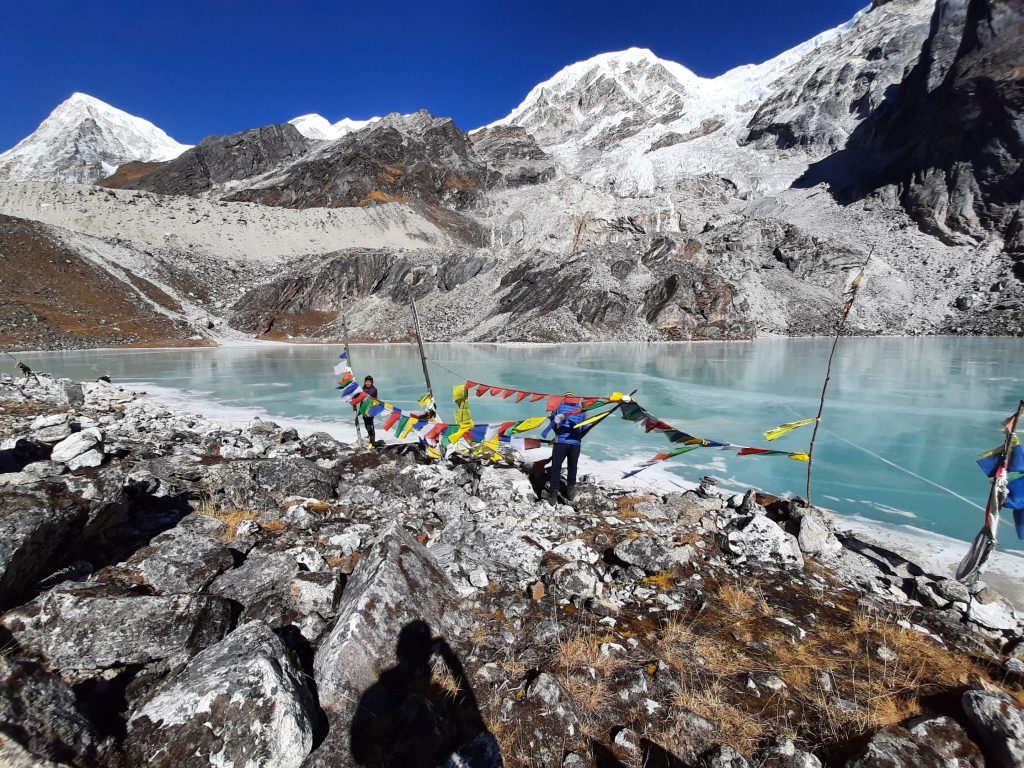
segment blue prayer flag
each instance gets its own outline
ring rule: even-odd
[[[1003,453],[1001,450],[997,452],[979,459],[977,463],[982,470],[989,477],[993,477],[1001,463],[1003,458]],[[1021,445],[1016,445],[1011,448],[1009,464],[1007,468],[1009,472],[1024,472],[1024,449]]]

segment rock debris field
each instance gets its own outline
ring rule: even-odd
[[[835,535],[827,511],[757,493],[722,498],[708,484],[686,493],[640,495],[583,478],[574,507],[537,502],[527,474],[514,468],[427,464],[408,446],[359,451],[322,433],[303,434],[258,419],[242,430],[164,408],[145,396],[106,382],[4,379],[0,383],[0,762],[7,766],[210,766],[304,768],[335,766],[698,766],[1003,767],[1024,765],[1024,653],[1020,622],[1009,603],[983,584],[961,586],[854,537]]]

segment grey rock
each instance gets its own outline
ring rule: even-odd
[[[338,571],[322,571],[320,572],[300,572],[293,578],[289,591],[292,605],[297,612],[304,616],[315,613],[328,619],[334,615],[342,593],[343,581]]]
[[[613,552],[617,558],[628,565],[635,565],[650,574],[673,569],[689,561],[689,557],[685,554],[686,550],[678,547],[679,551],[667,549],[658,542],[653,536],[642,535],[637,537],[623,540],[614,547]]]
[[[1000,630],[1013,630],[1017,628],[1017,619],[1012,605],[996,593],[990,590],[984,590],[978,594],[973,596],[968,605],[967,616],[969,620],[989,629]]]
[[[961,701],[964,711],[980,746],[987,756],[988,764],[1000,768],[1021,768],[1024,764],[1024,712],[1012,704],[1006,696],[982,691],[969,691],[962,696]]]
[[[700,768],[749,768],[749,764],[743,756],[731,747],[723,746],[719,746],[713,748],[701,756],[699,764]]]
[[[837,552],[841,549],[841,545],[832,532],[822,521],[812,514],[805,514],[800,519],[797,539],[800,548],[805,554],[814,555]]]
[[[981,768],[984,764],[976,747],[958,725],[948,718],[939,718],[932,720],[920,720],[909,730],[896,726],[877,731],[861,753],[846,763],[847,768],[947,768],[952,765],[974,768]]]
[[[577,596],[583,598],[600,598],[603,594],[604,588],[600,578],[592,566],[585,563],[569,563],[560,567],[550,575],[550,586],[556,592],[565,596]]]
[[[141,664],[182,654],[191,654],[220,640],[231,629],[232,615],[230,605],[224,600],[209,596],[128,596],[105,593],[101,588],[72,583],[59,585],[26,607],[6,613],[1,622],[19,643],[47,661],[50,666],[61,670],[98,669],[129,664]]]
[[[103,451],[93,448],[68,460],[65,464],[69,470],[74,471],[83,468],[100,466],[104,460],[104,456]]]
[[[71,413],[59,413],[40,416],[33,420],[30,426],[33,433],[32,439],[47,443],[58,443],[72,434]]]
[[[429,650],[432,636],[455,637],[453,606],[454,586],[426,549],[396,524],[391,524],[373,541],[351,575],[341,598],[332,627],[317,649],[314,662],[314,674],[322,706],[327,715],[330,728],[327,738],[309,758],[305,768],[325,768],[336,765],[340,756],[372,749],[372,745],[352,741],[354,725],[362,696],[371,689],[383,696],[390,695],[381,672],[400,663],[412,664],[425,644]],[[438,746],[432,742],[422,747],[421,757]],[[402,749],[416,748],[415,741],[409,741]]]
[[[7,492],[0,510],[0,609],[19,601],[36,582],[60,567],[60,559],[85,530],[88,522],[88,513],[85,509],[65,503],[54,504],[47,497]]]
[[[549,673],[541,672],[530,681],[526,688],[526,695],[541,702],[550,707],[556,706],[565,698],[565,693],[555,677]]]
[[[191,659],[182,671],[166,680],[146,703],[130,715],[127,743],[142,765],[204,768],[211,765],[230,765],[239,768],[298,768],[313,747],[316,718],[315,704],[303,680],[302,671],[291,662],[287,650],[270,628],[260,622],[249,622]]]
[[[934,589],[937,594],[951,602],[960,602],[967,603],[970,599],[970,593],[967,586],[953,579],[943,579],[934,583]]]
[[[144,579],[161,594],[196,593],[201,591],[220,574],[233,566],[234,562],[231,554],[221,542],[207,537],[176,530],[170,533],[159,536],[150,542],[156,551],[140,563],[140,569]]]
[[[39,667],[0,657],[0,731],[18,736],[24,746],[40,757],[53,760],[70,759],[93,760],[101,738],[96,728],[80,707],[72,689],[56,675],[43,671]],[[0,764],[6,764],[0,756]]]
[[[204,483],[211,498],[218,502],[242,508],[267,508],[276,507],[284,501],[295,497],[324,499],[333,498],[338,479],[336,473],[325,469],[306,459],[295,457],[284,457],[276,459],[237,460],[211,467],[204,479]]]
[[[55,462],[67,463],[73,459],[88,451],[102,441],[103,437],[102,432],[97,428],[89,428],[73,434],[56,444],[51,454],[51,460]]]
[[[68,381],[62,381],[61,386],[62,401],[70,405],[79,406],[84,404],[85,398],[83,388],[81,383]]]
[[[285,553],[273,553],[269,554],[254,554],[238,567],[221,574],[208,587],[208,593],[232,600],[246,607],[251,606],[272,592],[279,591],[287,587],[299,571],[299,566],[293,557]]]
[[[721,536],[724,549],[734,555],[743,557],[751,561],[803,568],[803,557],[798,543],[795,537],[787,533],[776,523],[764,515],[737,518],[729,523]]]

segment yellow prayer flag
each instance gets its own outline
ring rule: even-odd
[[[453,400],[456,406],[455,421],[460,424],[472,422],[472,418],[469,403],[469,396],[465,385],[454,385],[452,392]]]
[[[817,418],[812,418],[799,421],[785,423],[763,433],[767,440],[772,441],[800,427],[816,422]]]
[[[609,399],[612,402],[617,402],[623,400],[624,394],[616,391],[612,393]]]
[[[416,420],[412,418],[408,418],[408,419],[400,433],[398,438],[404,439],[412,430]]]
[[[533,417],[524,420],[514,427],[513,427],[511,431],[516,433],[523,432],[535,429],[545,424],[549,419],[546,417]]]
[[[418,399],[418,403],[420,407],[425,409],[432,405],[433,401],[432,397],[429,393],[422,396]]]
[[[803,461],[809,461],[810,457],[808,453],[802,452],[796,452],[788,454],[788,457],[794,460]]]
[[[473,426],[471,422],[467,424],[459,424],[457,430],[449,439],[450,443],[454,443],[461,439]]]

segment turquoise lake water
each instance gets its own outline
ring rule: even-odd
[[[949,491],[984,505],[988,482],[975,465],[978,453],[1001,442],[999,424],[1024,396],[1024,340],[1001,338],[844,338],[837,354],[814,465],[814,500],[839,512],[888,523],[905,524],[969,541],[981,525],[981,512]],[[528,390],[596,395],[638,389],[636,399],[648,410],[682,430],[714,440],[805,451],[812,431],[808,426],[769,444],[760,433],[780,423],[815,416],[830,339],[764,339],[751,342],[631,345],[593,344],[555,346],[427,345],[431,374],[442,417],[452,418],[451,386],[467,379]],[[273,417],[351,424],[351,409],[343,409],[334,388],[338,348],[303,344],[188,350],[108,350],[24,355],[34,366],[57,375],[88,380],[105,373],[124,385],[145,383],[187,392],[186,400],[263,411]],[[661,464],[638,477],[666,490],[710,474],[729,487],[756,486],[775,493],[804,494],[806,464],[783,457],[742,457],[710,449],[701,449]],[[372,374],[383,398],[405,407],[425,391],[419,360],[412,345],[355,345],[352,354],[356,375]],[[617,418],[607,420],[586,439],[581,470],[617,474],[668,446],[664,438]],[[475,396],[470,400],[478,423],[542,415],[542,404]],[[1003,535],[1007,549],[1024,549],[1005,527]]]

